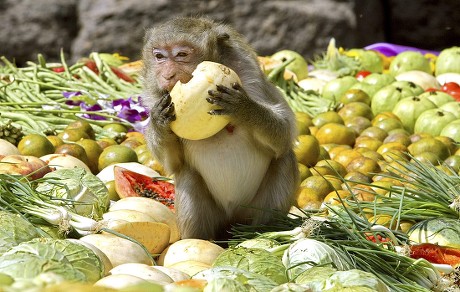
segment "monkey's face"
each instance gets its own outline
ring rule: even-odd
[[[155,73],[158,86],[161,90],[167,90],[169,93],[178,80],[183,83],[187,83],[192,77],[192,73],[195,69],[198,63],[198,57],[194,48],[186,45],[170,45],[172,46],[158,47],[154,47],[152,51],[152,57],[153,69]]]

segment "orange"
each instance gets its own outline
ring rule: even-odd
[[[310,134],[310,130],[309,127],[312,126],[313,126],[312,119],[309,114],[308,114],[304,112],[295,112],[296,123],[298,134],[299,135],[306,135]]]
[[[354,146],[354,148],[364,147],[373,150],[377,150],[383,143],[382,141],[377,139],[373,137],[365,136],[359,136],[358,138],[357,136]]]
[[[362,156],[363,157],[358,157],[349,162],[347,166],[346,165],[346,170],[349,172],[357,171],[362,173],[370,178],[381,171],[380,167],[377,161],[373,160],[373,159]]]
[[[330,150],[328,151],[330,158],[330,159],[334,159],[337,155],[339,153],[344,150],[347,150],[352,149],[351,146],[347,145],[343,145],[333,144],[337,146],[335,146],[330,148]]]
[[[350,128],[349,128],[342,124],[336,123],[328,123],[320,127],[316,133],[315,137],[319,140],[320,145],[333,143],[336,144],[347,145],[352,146],[355,142],[356,135],[354,131]]]
[[[69,124],[65,129],[76,129],[86,133],[90,139],[94,139],[95,137],[95,132],[92,126],[89,122],[85,120],[79,119]]]
[[[374,118],[372,119],[372,123],[374,126],[377,122],[390,118],[399,120],[399,117],[393,113],[391,112],[382,112],[374,116]]]
[[[362,131],[371,126],[371,122],[368,118],[360,116],[353,116],[355,117],[351,117],[345,120],[344,124],[349,128],[350,128],[355,131],[355,132],[358,136]]]
[[[346,168],[348,164],[349,163],[354,159],[358,157],[362,157],[363,156],[360,152],[355,149],[347,149],[338,153],[333,159],[334,161],[338,162],[344,166]]]
[[[296,204],[299,208],[304,209],[318,209],[320,208],[325,196],[321,194],[317,190],[310,188],[308,188],[300,187],[296,195]]]
[[[411,141],[409,136],[407,133],[395,132],[391,132],[393,133],[389,133],[389,134],[383,141],[383,143],[394,142],[398,142],[406,146],[410,145],[411,143]]]
[[[298,136],[294,146],[294,152],[298,161],[299,162],[309,167],[314,165],[318,161],[320,153],[320,146],[318,141],[316,137],[311,135],[301,135]]]
[[[127,127],[120,123],[111,123],[104,126],[103,125],[103,130],[110,132],[119,133],[127,133],[128,131]]]
[[[64,144],[64,141],[59,137],[55,135],[50,135],[46,137],[53,145],[56,148],[61,145]]]
[[[381,145],[377,150],[378,153],[382,155],[386,152],[390,150],[397,150],[403,152],[407,152],[407,147],[403,144],[399,142],[389,142]]]
[[[322,159],[316,163],[315,167],[327,167],[325,168],[332,170],[330,171],[331,173],[330,174],[334,176],[344,176],[346,173],[347,172],[345,167],[343,165],[336,161],[329,159]]]
[[[316,115],[312,120],[313,125],[319,128],[328,123],[335,123],[344,124],[344,121],[340,115],[335,111],[326,111],[328,112],[323,112]]]
[[[107,166],[111,164],[126,162],[138,162],[138,158],[136,152],[132,149],[126,146],[120,145],[112,145],[105,148],[100,155],[98,161],[98,166],[99,172]]]
[[[308,177],[312,175],[312,174],[309,168],[306,166],[300,163],[298,163],[299,172],[300,176],[300,181],[302,181],[306,179]]]
[[[360,116],[368,119],[371,120],[373,119],[373,114],[370,106],[367,104],[363,102],[354,101],[346,104],[338,111],[338,113],[342,118],[345,121],[352,117]]]
[[[62,139],[64,141],[68,141],[73,142],[77,141],[81,139],[89,139],[90,137],[86,132],[79,128],[71,128],[69,129],[65,129],[61,132],[58,135],[58,137]]]
[[[90,169],[92,173],[97,174],[98,170],[98,162],[99,156],[102,152],[103,150],[101,146],[94,140],[90,139],[83,139],[78,141],[75,143],[83,147],[86,153],[88,160],[88,166]]]
[[[318,194],[318,195],[323,197],[324,198],[329,192],[333,190],[333,187],[331,183],[326,179],[320,176],[310,176],[301,182],[300,187],[301,188],[307,188],[315,190]]]
[[[340,199],[344,200],[348,197],[350,196],[350,192],[347,190],[339,190],[335,191],[335,190],[326,195],[326,196],[323,201],[325,204],[336,205],[340,205],[342,204],[340,200]]]
[[[388,118],[374,123],[373,126],[375,126],[384,130],[388,133],[390,131],[396,129],[400,129],[404,128],[402,122],[398,119],[392,118]]]
[[[23,137],[18,144],[17,148],[22,155],[29,155],[37,157],[40,157],[45,155],[54,153],[55,149],[54,145],[48,140],[46,136],[38,134],[30,134]]]
[[[383,141],[388,135],[388,133],[384,130],[380,128],[375,126],[370,126],[372,127],[367,128],[361,132],[360,137],[363,136],[372,137],[378,140]]]

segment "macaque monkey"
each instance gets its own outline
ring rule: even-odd
[[[270,210],[288,211],[292,205],[299,178],[297,161],[292,148],[296,137],[295,116],[277,88],[269,82],[261,69],[255,53],[241,35],[231,28],[204,18],[176,18],[146,31],[143,50],[144,69],[142,75],[144,91],[143,103],[150,109],[150,121],[145,131],[146,139],[153,154],[169,173],[174,175],[176,191],[175,207],[182,238],[217,239],[225,235],[231,225],[236,223],[251,224],[261,224],[268,223],[273,214]],[[212,115],[229,115],[230,124],[215,135],[201,140],[188,140],[180,138],[171,131],[170,124],[175,118],[174,106],[169,93],[177,81],[184,83],[189,81],[196,66],[204,60],[220,63],[234,70],[240,78],[242,85],[234,84],[231,88],[218,85],[216,90],[210,90],[206,101],[221,107],[208,113]]]

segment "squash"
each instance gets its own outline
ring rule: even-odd
[[[93,245],[104,253],[108,258],[112,264],[113,267],[126,263],[134,263],[153,264],[151,257],[141,246],[127,239],[112,234],[104,233],[102,234],[91,234],[83,236],[79,240],[89,243]]]
[[[209,241],[200,239],[183,239],[176,242],[172,244],[165,249],[160,256],[158,260],[158,264],[167,267],[173,267],[174,264],[178,262],[189,261],[194,261],[201,262],[207,265],[211,265],[220,253],[221,253],[225,250],[218,245]]]
[[[174,104],[175,108],[176,119],[171,124],[171,130],[178,136],[185,139],[194,140],[204,139],[212,136],[224,128],[229,122],[228,116],[222,115],[210,115],[208,112],[219,107],[208,102],[205,98],[209,97],[208,90],[216,90],[216,85],[223,85],[230,88],[233,83],[241,83],[240,79],[233,70],[221,64],[208,61],[204,61],[198,65],[192,74],[193,76],[191,80],[184,84],[178,81],[170,92],[171,99]]]
[[[168,284],[173,282],[173,279],[163,272],[157,269],[153,266],[137,263],[126,263],[113,268],[110,272],[111,275],[121,275],[119,274],[131,275],[162,285]]]
[[[156,222],[129,222],[117,220],[107,221],[107,228],[127,236],[136,240],[140,243],[144,245],[151,254],[159,254],[168,246],[170,238],[170,229],[168,225],[164,223]],[[102,232],[103,235],[106,232]]]
[[[127,197],[119,200],[113,203],[109,208],[109,212],[117,210],[134,210],[142,212],[152,217],[155,221],[167,224],[170,228],[170,244],[180,239],[180,235],[178,227],[175,213],[163,204],[153,199],[144,197]]]

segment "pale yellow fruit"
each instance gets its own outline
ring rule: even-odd
[[[216,85],[222,85],[227,87],[231,87],[233,83],[241,83],[240,79],[233,70],[221,64],[208,61],[204,61],[198,65],[192,74],[193,76],[191,80],[184,84],[178,81],[170,93],[173,104],[174,102],[176,119],[171,124],[171,130],[180,137],[191,140],[198,140],[207,138],[212,136],[224,128],[229,122],[228,116],[222,115],[210,115],[208,112],[214,109],[219,109],[219,107],[208,102],[205,98],[209,97],[208,90],[216,90]]]

